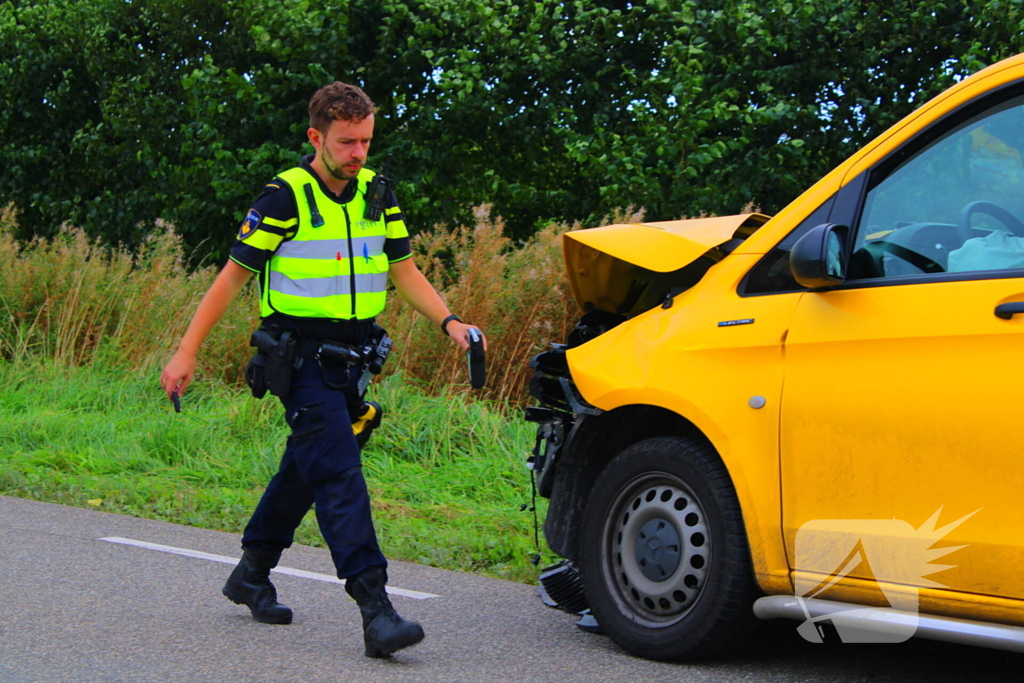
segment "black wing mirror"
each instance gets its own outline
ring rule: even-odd
[[[845,280],[847,271],[847,238],[849,230],[847,226],[836,224],[822,224],[813,228],[795,243],[790,254],[790,265],[794,278],[799,284],[812,290],[830,287],[840,284]]]

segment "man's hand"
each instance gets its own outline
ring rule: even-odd
[[[452,319],[447,325],[447,330],[451,339],[464,351],[469,351],[469,342],[467,338],[467,332],[470,328],[477,329],[480,333],[483,339],[484,349],[487,350],[487,342],[486,338],[476,325],[469,325]]]
[[[192,380],[195,371],[196,359],[194,355],[178,351],[167,364],[160,377],[161,385],[170,401],[173,392],[177,391],[179,396],[183,395],[186,389]]]
[[[233,261],[229,260],[202,299],[184,336],[175,354],[162,372],[160,382],[169,400],[175,390],[179,396],[184,394],[194,375],[198,350],[202,342],[253,273]]]

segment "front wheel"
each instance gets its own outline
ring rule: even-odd
[[[752,603],[757,594],[738,500],[726,469],[709,443],[691,438],[661,437],[634,444],[617,455],[599,475],[589,500],[582,537],[580,568],[589,605],[600,626],[622,647],[635,655],[656,660],[679,660],[714,655],[741,641],[753,624]]]

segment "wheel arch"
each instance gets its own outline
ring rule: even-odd
[[[706,439],[705,435],[691,422],[673,411],[654,405],[627,405],[593,416],[582,416],[577,422],[564,452],[559,459],[544,527],[545,536],[551,549],[558,554],[576,562],[578,558],[578,531],[581,527],[589,494],[599,474],[613,457],[632,444],[651,438],[666,436],[688,436]]]

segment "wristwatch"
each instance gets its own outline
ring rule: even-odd
[[[440,323],[440,327],[442,331],[446,336],[450,336],[447,330],[447,324],[454,320],[460,322],[462,322],[458,316],[452,314],[447,317]]]

